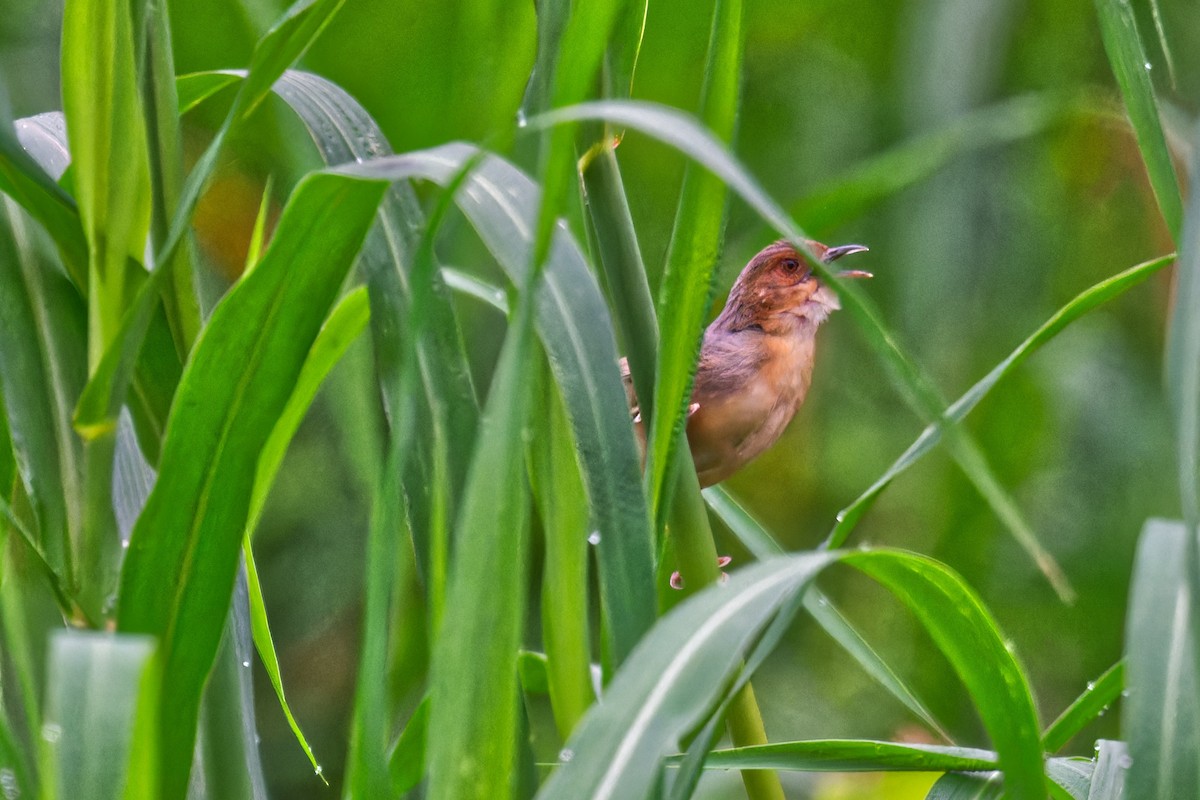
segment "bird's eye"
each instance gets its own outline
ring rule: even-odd
[[[783,259],[782,265],[787,272],[792,273],[797,272],[801,264],[795,259],[789,259]]]

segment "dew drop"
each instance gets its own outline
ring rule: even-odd
[[[47,723],[43,725],[41,733],[44,740],[51,743],[55,743],[60,740],[62,733],[62,728],[58,725],[54,723]]]
[[[525,128],[528,124],[528,119],[524,109],[518,109],[516,116],[517,128]]]
[[[124,549],[128,549],[130,543],[130,539],[123,539],[121,543],[122,548]]]
[[[573,750],[565,748],[559,752],[559,758],[560,762],[565,763],[569,762],[573,759],[574,755]]]
[[[594,531],[589,534],[587,539],[588,543],[594,546],[596,546],[600,543],[601,539],[601,535],[599,531]]]
[[[314,771],[315,775],[319,777],[323,775],[323,767],[319,764],[315,766]]]
[[[1118,760],[1118,765],[1123,769],[1127,770],[1132,767],[1133,763],[1132,757],[1127,754],[1123,754]]]
[[[1094,691],[1095,687],[1095,683],[1091,681],[1089,681],[1086,687],[1088,692],[1089,691]]]
[[[250,664],[249,660],[243,660],[241,665],[245,668],[249,668]]]
[[[844,522],[845,518],[845,514],[840,512],[835,517],[836,522],[840,524],[840,523]]]
[[[1152,70],[1152,64],[1148,61],[1144,63],[1144,69],[1148,71]]]

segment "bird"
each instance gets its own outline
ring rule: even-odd
[[[785,430],[804,401],[813,376],[816,331],[840,305],[837,294],[818,277],[808,257],[784,239],[764,247],[746,264],[731,288],[723,311],[705,328],[687,420],[687,437],[701,487],[720,483],[773,445]],[[869,251],[867,247],[856,243],[832,247],[807,239],[807,247],[825,265],[851,254]],[[621,359],[621,369],[638,437],[644,449],[645,434],[627,361]],[[872,274],[860,269],[837,272],[839,279],[871,278]]]

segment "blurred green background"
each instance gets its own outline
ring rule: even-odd
[[[775,197],[795,210],[807,232],[829,243],[862,242],[872,249],[853,264],[877,273],[867,289],[906,348],[934,377],[947,400],[954,399],[1075,294],[1103,278],[1172,249],[1117,101],[1091,3],[1084,0],[748,0],[742,115],[735,150]],[[997,473],[1080,594],[1074,606],[1064,606],[951,461],[937,452],[890,487],[851,540],[914,549],[949,563],[980,592],[1027,666],[1047,722],[1119,656],[1131,556],[1143,520],[1177,513],[1170,433],[1161,386],[1161,358],[1171,279],[1164,273],[1075,324],[990,396],[968,420]],[[354,677],[368,496],[357,466],[373,429],[353,412],[354,395],[334,380],[293,446],[257,539],[259,568],[292,706],[332,780],[340,775]],[[469,2],[351,0],[303,63],[353,93],[381,125],[397,152],[462,138],[500,145],[508,139],[533,57],[536,19],[529,1],[482,20]],[[870,484],[921,431],[847,317],[835,316],[823,332],[813,391],[781,443],[727,485],[792,550],[814,547],[830,529],[836,512]],[[811,624],[802,622],[755,680],[771,739],[914,736],[910,716]],[[962,743],[981,743],[982,733],[955,678],[904,611],[879,588],[846,573],[832,576],[827,587]],[[226,163],[198,222],[204,251],[218,268],[237,263],[268,170],[292,177],[315,165],[303,136],[280,119],[278,143],[243,141]],[[695,110],[708,32],[709,5],[680,0],[651,0],[633,96]],[[62,4],[56,0],[0,0],[0,76],[16,117],[59,108],[56,53]],[[280,0],[171,2],[177,72],[246,66],[252,44],[286,5]],[[631,132],[617,150],[653,287],[664,260],[684,162],[675,152]],[[1160,13],[1175,66],[1171,75],[1146,5],[1137,4],[1155,85],[1180,121],[1196,108],[1200,27],[1194,4],[1164,0]],[[263,677],[258,686],[261,745],[275,798],[332,796],[314,778]],[[847,209],[818,201],[821,191],[888,152],[900,153],[884,172],[907,184],[881,201]],[[746,259],[773,236],[736,202],[731,209],[717,303]],[[793,778],[798,797],[899,796],[872,779]],[[495,313],[464,300],[466,339],[479,365],[494,358],[501,321]],[[1112,715],[1082,734],[1076,752],[1117,733]],[[445,248],[455,265],[489,275],[469,248]],[[369,356],[364,338],[342,375],[353,379]],[[737,777],[714,779],[713,797]],[[748,556],[725,539],[736,565]]]

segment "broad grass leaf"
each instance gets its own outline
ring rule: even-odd
[[[134,530],[121,579],[118,622],[122,631],[150,633],[161,637],[164,666],[163,702],[174,710],[172,722],[160,729],[163,764],[161,793],[167,798],[183,796],[189,770],[200,690],[214,658],[229,601],[258,458],[270,430],[282,412],[309,349],[366,234],[385,187],[377,182],[351,181],[336,175],[314,174],[303,180],[284,212],[271,245],[259,266],[229,293],[215,311],[188,364],[175,401],[164,442],[158,481]]]
[[[1024,673],[978,598],[950,570],[924,557],[893,551],[865,551],[852,553],[822,552],[775,558],[736,572],[728,582],[696,594],[662,618],[611,682],[603,702],[590,711],[564,750],[560,765],[538,794],[539,798],[636,798],[648,796],[658,781],[666,757],[678,751],[680,741],[706,719],[728,689],[746,652],[781,609],[798,607],[790,601],[828,565],[845,562],[883,584],[912,610],[966,685],[1005,770],[1004,790],[1012,797],[1042,800],[1047,793],[1034,705]]]
[[[1183,206],[1178,181],[1165,139],[1149,72],[1150,64],[1137,29],[1133,5],[1123,0],[1095,0],[1101,33],[1107,55],[1122,96],[1153,191],[1166,224],[1174,239],[1179,243],[1183,216]]]
[[[705,763],[706,769],[766,769],[808,771],[856,772],[879,771],[988,771],[996,769],[996,754],[990,751],[970,748],[864,740],[817,740],[774,743],[761,746],[712,751]]]

